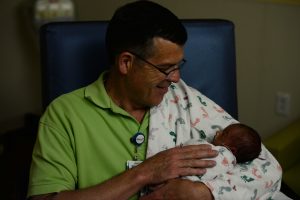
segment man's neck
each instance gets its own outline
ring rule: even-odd
[[[131,115],[139,122],[141,123],[145,115],[145,114],[149,108],[145,107],[146,106],[137,105],[133,102],[132,101],[128,95],[127,96],[128,92],[127,93],[126,89],[122,83],[122,77],[117,77],[112,74],[109,74],[104,82],[105,88],[108,94],[114,103],[126,111]]]

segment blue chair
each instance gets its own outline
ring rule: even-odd
[[[105,35],[107,22],[103,21],[90,21],[88,22],[62,22],[50,23],[43,26],[40,33],[41,45],[41,50],[43,106],[45,107],[55,98],[60,95],[89,84],[97,79],[101,71],[108,68],[105,50]],[[185,59],[188,61],[185,66],[181,71],[182,79],[191,86],[197,89],[216,102],[235,118],[238,118],[237,105],[236,78],[235,45],[234,38],[234,25],[230,21],[222,20],[184,20],[183,23],[187,30],[188,34],[188,40],[185,47]]]

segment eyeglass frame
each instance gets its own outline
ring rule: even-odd
[[[180,62],[171,66],[165,71],[163,70],[158,66],[150,62],[141,56],[131,51],[127,51],[132,54],[139,59],[155,68],[156,69],[160,72],[164,74],[165,75],[167,76],[165,77],[169,77],[170,74],[176,70],[180,70],[187,61],[183,58]],[[171,70],[168,72],[166,71]]]

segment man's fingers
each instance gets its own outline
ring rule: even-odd
[[[182,146],[182,145],[177,147],[177,148],[181,148],[182,151],[198,150],[207,150],[212,149],[212,146],[208,144],[200,144],[198,145],[192,145]]]
[[[191,148],[187,148],[186,150],[184,146],[181,150],[179,150],[181,155],[181,159],[194,159],[211,158],[216,157],[218,155],[218,151],[214,150],[213,151],[210,146],[210,148],[205,147],[201,147],[197,148],[198,147]]]
[[[191,145],[189,146],[178,147],[163,151],[144,161],[144,162],[137,166],[137,169],[144,171],[147,175],[149,180],[149,184],[155,184],[160,183],[167,180],[181,176],[194,175],[201,175],[206,172],[205,168],[214,167],[216,162],[208,159],[214,157],[219,153],[216,151],[211,149],[211,145]]]
[[[190,176],[198,175],[202,175],[206,173],[206,169],[204,168],[182,168],[180,171],[179,177]]]
[[[193,159],[189,159],[191,160],[186,160],[182,162],[181,162],[179,167],[180,167],[184,168],[182,167],[197,168],[207,168],[214,167],[216,164],[217,163],[213,160],[205,160]]]

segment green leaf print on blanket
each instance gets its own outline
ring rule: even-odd
[[[172,131],[168,133],[173,137],[173,141],[175,144],[176,145],[177,138],[177,134],[175,132]]]
[[[221,194],[221,195],[225,193],[222,191],[230,192],[232,189],[230,187],[226,187],[222,186],[221,188],[220,186],[219,194]]]
[[[221,131],[222,129],[222,127],[218,125],[212,125],[211,128],[217,130],[217,131]]]
[[[249,177],[245,175],[240,177],[243,178],[241,179],[245,181],[246,182],[244,183],[249,182],[256,180],[251,177]]]
[[[188,102],[185,107],[181,104],[179,105],[181,106],[183,110],[187,111],[188,110],[192,107],[192,103]]]
[[[250,200],[256,200],[257,198],[257,189],[255,189],[254,192],[254,196],[250,198],[252,199]]]
[[[202,105],[207,106],[207,103],[203,101],[201,97],[199,96],[197,96],[197,97]]]
[[[263,164],[262,166],[262,170],[265,174],[268,170],[267,169],[268,165],[269,167],[271,163],[269,162],[267,162]]]
[[[196,129],[198,128],[194,128],[198,133],[199,135],[200,140],[201,139],[205,139],[206,137],[206,135],[204,131],[202,130]]]
[[[180,124],[185,124],[185,122],[183,118],[180,117],[176,119],[175,124],[175,125]]]
[[[172,85],[171,83],[170,88],[174,90],[175,88],[176,90],[176,87],[173,83]]]

